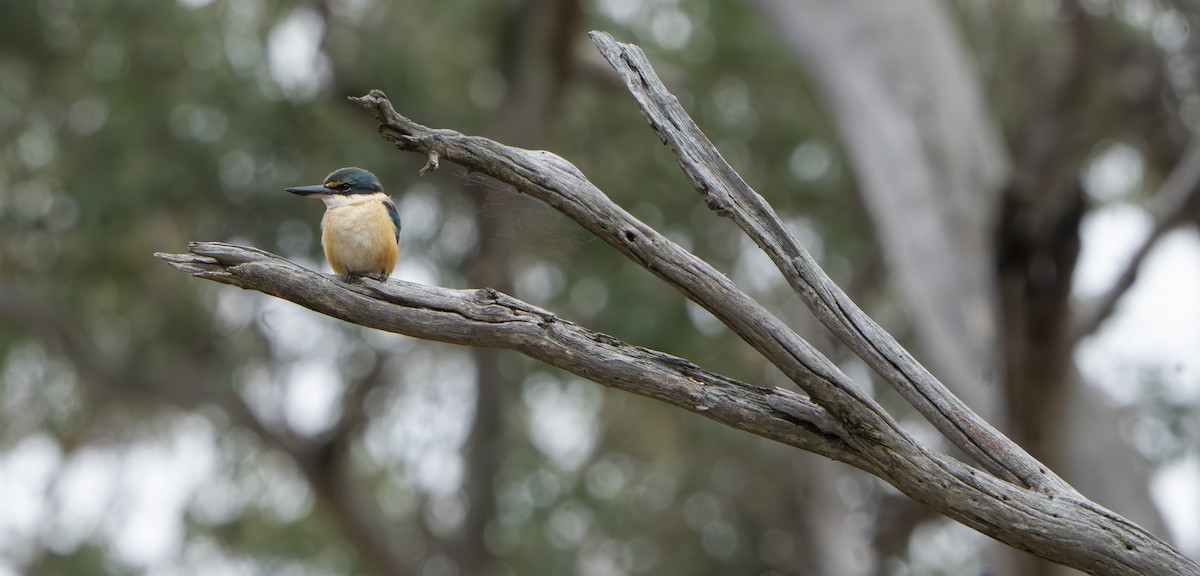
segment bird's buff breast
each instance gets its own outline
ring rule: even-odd
[[[353,274],[357,275],[376,274],[389,275],[393,270],[397,255],[397,247],[393,224],[386,210],[379,201],[366,201],[327,208],[322,221],[322,242],[327,259],[334,271],[340,275]]]

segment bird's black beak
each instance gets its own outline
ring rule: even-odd
[[[292,187],[286,188],[286,191],[299,195],[308,197],[321,196],[329,196],[334,192],[322,185],[313,185],[315,186]]]

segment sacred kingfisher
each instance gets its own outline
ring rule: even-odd
[[[322,185],[286,188],[286,191],[306,197],[321,199],[327,207],[321,223],[323,248],[328,261],[335,272],[347,280],[354,276],[369,276],[384,282],[394,268],[398,253],[398,242],[401,225],[396,208],[375,175],[361,168],[348,167],[336,170],[327,176]]]

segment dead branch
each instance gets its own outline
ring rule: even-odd
[[[995,475],[1047,493],[1073,493],[1074,489],[967,407],[880,326],[864,313],[827,275],[783,223],[768,203],[730,166],[659,79],[639,47],[617,42],[607,34],[596,32],[591,37],[634,96],[649,124],[677,157],[696,190],[706,198],[706,204],[718,214],[730,217],[764,250],[814,315],[958,447]]]
[[[754,387],[705,371],[687,361],[631,345],[557,318],[554,314],[490,289],[454,290],[396,281],[346,284],[258,250],[217,243],[190,244],[191,254],[158,255],[179,269],[196,276],[268,293],[358,325],[444,342],[511,349],[605,385],[663,401],[742,430],[846,462],[883,479],[917,501],[1006,544],[1094,574],[1196,574],[1200,566],[1138,526],[1080,496],[1041,467],[1031,473],[1047,480],[1025,482],[1044,491],[1030,490],[1001,478],[1029,476],[1017,450],[996,459],[998,477],[929,449],[906,433],[880,406],[804,340],[715,269],[621,209],[569,162],[549,152],[525,150],[448,130],[429,129],[397,113],[380,90],[352,100],[380,121],[380,134],[402,150],[446,160],[491,177],[557,209],[718,317],[810,395],[811,400],[786,390]],[[843,302],[815,269],[806,269],[801,246],[779,229],[765,201],[746,188],[737,195],[712,196],[737,218],[758,219],[753,236],[777,257],[786,274],[796,274],[797,290],[828,310],[829,321],[870,356],[905,363],[909,357],[891,340],[873,340],[877,329],[847,300]],[[708,164],[700,157],[696,165],[721,177],[692,178],[699,184],[741,181],[724,162]],[[921,377],[918,367],[894,368],[904,378]],[[931,389],[930,403],[943,398],[940,386]],[[962,432],[973,440],[982,431]],[[734,202],[750,203],[734,210]]]
[[[349,285],[258,249],[213,242],[189,244],[190,254],[155,254],[178,269],[198,277],[255,290],[294,302],[309,309],[355,324],[419,338],[464,345],[510,349],[604,385],[663,401],[737,428],[860,467],[869,465],[838,437],[840,432],[834,420],[808,399],[787,389],[755,387],[705,370],[681,358],[627,344],[611,336],[591,331],[532,305],[490,289],[456,290],[391,280],[385,284],[368,279]]]

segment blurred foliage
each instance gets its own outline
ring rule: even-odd
[[[255,573],[352,574],[372,570],[360,538],[339,518],[337,493],[355,498],[387,531],[380,535],[417,574],[454,575],[464,514],[463,476],[474,473],[462,453],[475,408],[474,369],[461,349],[366,332],[267,298],[187,278],[152,258],[153,251],[182,252],[190,239],[248,243],[316,268],[324,267],[316,232],[320,205],[285,194],[284,186],[316,183],[337,166],[358,165],[374,171],[397,200],[404,224],[398,277],[464,287],[485,219],[518,247],[509,271],[516,296],[627,341],[690,358],[710,369],[767,386],[784,380],[708,315],[550,209],[534,206],[514,214],[467,186],[481,183],[495,195],[509,192],[452,166],[418,178],[423,159],[399,154],[344,97],[382,88],[399,111],[427,125],[492,137],[507,86],[498,54],[513,2],[198,0],[11,0],[0,2],[0,287],[1,490],[0,570],[27,573]],[[633,396],[621,395],[506,354],[501,369],[514,388],[503,398],[503,452],[493,480],[497,511],[483,534],[495,574],[807,574],[815,535],[799,511],[822,492],[856,515],[861,539],[882,489],[858,474],[812,478],[814,459]],[[710,0],[600,0],[586,3],[575,56],[581,71],[601,64],[582,32],[595,28],[639,44],[723,153],[799,232],[837,280],[868,304],[888,303],[875,246],[832,129],[774,30],[748,4]],[[573,73],[537,147],[572,160],[618,203],[724,271],[790,321],[808,322],[773,267],[732,224],[706,209],[624,92],[601,74]],[[1060,22],[1013,13],[991,29],[988,3],[962,3],[963,26],[979,28],[976,50],[997,78],[1023,61],[1003,54],[1011,44],[1051,54]],[[305,453],[360,408],[363,421],[347,434],[343,483],[322,489]],[[1015,127],[1023,116],[1018,88],[996,80],[997,112]]]

